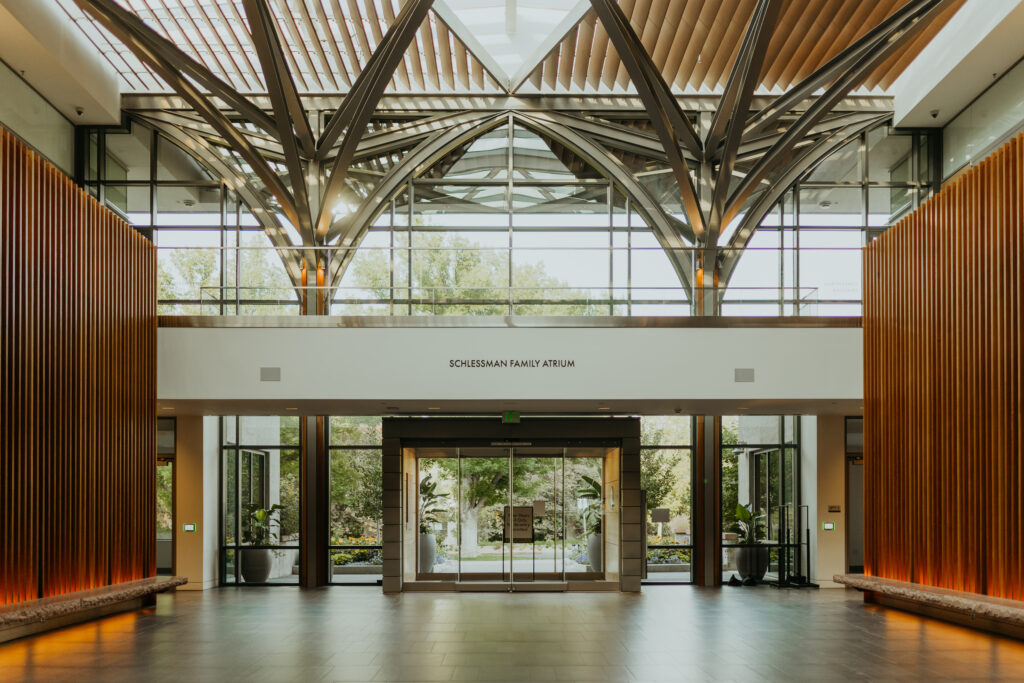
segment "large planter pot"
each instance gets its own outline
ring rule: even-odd
[[[239,553],[240,572],[243,580],[247,583],[266,583],[270,576],[273,563],[272,551],[268,549],[241,549]]]
[[[736,559],[737,570],[742,580],[753,579],[756,581],[762,580],[769,566],[769,547],[765,546],[758,547],[742,547],[737,550]]]
[[[418,559],[418,573],[428,573],[433,572],[436,547],[436,540],[434,534],[430,533],[421,533],[419,536]]]
[[[603,548],[602,539],[602,534],[596,532],[588,537],[587,547],[588,559],[592,571],[598,573],[602,572],[603,563],[602,562],[602,552]]]

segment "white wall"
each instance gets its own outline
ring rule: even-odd
[[[843,586],[832,581],[833,575],[846,573],[846,526],[845,519],[846,503],[845,470],[845,417],[832,415],[824,416],[802,417],[801,452],[801,491],[804,503],[808,505],[808,518],[810,522],[810,580],[823,588],[839,588]],[[833,531],[822,530],[825,522],[834,523]],[[839,512],[829,512],[829,506],[839,506]]]
[[[190,416],[180,416],[177,421],[177,447],[175,465],[178,469],[174,492],[177,516],[174,521],[176,537],[176,575],[188,577],[189,582],[178,590],[202,590],[216,586],[218,578],[219,515],[218,504],[218,439],[217,418],[206,418]],[[185,523],[196,524],[196,532],[183,532]]]
[[[158,398],[160,405],[183,411],[250,413],[258,402],[279,414],[293,406],[326,414],[353,414],[360,403],[367,414],[390,412],[381,406],[416,401],[449,409],[454,401],[482,409],[517,401],[551,410],[556,404],[607,403],[615,410],[640,409],[649,402],[671,414],[674,407],[689,415],[703,408],[709,412],[777,412],[791,402],[793,411],[828,412],[834,403],[836,413],[858,411],[862,397],[862,337],[860,329],[800,328],[743,329],[697,328],[160,328],[158,335]],[[572,360],[574,367],[456,368],[451,360]],[[260,367],[280,367],[280,382],[260,382]],[[735,383],[735,368],[755,368],[755,382]]]

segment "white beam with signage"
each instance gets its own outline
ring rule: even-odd
[[[283,414],[290,408],[306,414],[387,414],[413,412],[481,412],[488,411],[555,412],[693,413],[697,411],[859,413],[862,399],[862,333],[857,328],[535,328],[160,328],[158,335],[158,399],[161,409],[212,414]]]

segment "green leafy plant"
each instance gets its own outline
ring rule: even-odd
[[[250,503],[243,508],[246,524],[243,533],[243,542],[249,545],[262,546],[276,544],[278,540],[278,533],[272,525],[275,515],[279,515],[283,507],[277,503],[268,508],[263,508],[256,504]]]
[[[587,505],[582,509],[582,519],[585,536],[602,533],[602,484],[592,477],[583,474],[582,479],[585,484],[576,490],[577,497],[587,501]]]
[[[765,524],[765,515],[754,515],[752,509],[752,504],[737,504],[736,511],[736,521],[732,527],[732,531],[738,534],[738,541],[741,543],[754,543],[758,542],[759,538],[764,536]]]
[[[430,473],[421,480],[419,487],[419,509],[420,513],[419,524],[419,533],[424,534],[431,533],[431,526],[439,524],[441,515],[444,509],[443,501],[449,497],[447,493],[437,493],[438,482],[434,481]]]

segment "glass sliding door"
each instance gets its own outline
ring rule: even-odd
[[[512,529],[512,581],[522,582],[562,580],[565,559],[564,532],[565,473],[563,448],[525,448],[513,448],[512,496],[514,515],[511,526],[506,522],[506,536]]]
[[[505,523],[510,501],[511,449],[490,447],[470,448],[458,448],[458,520],[460,528],[458,550],[458,580],[510,581],[512,544],[506,533]]]
[[[417,580],[522,583],[605,578],[607,572],[618,572],[618,508],[607,496],[609,482],[617,484],[618,448],[512,447],[462,447],[420,447],[415,449],[416,515],[415,573]],[[615,559],[610,564],[604,561],[611,549]]]

